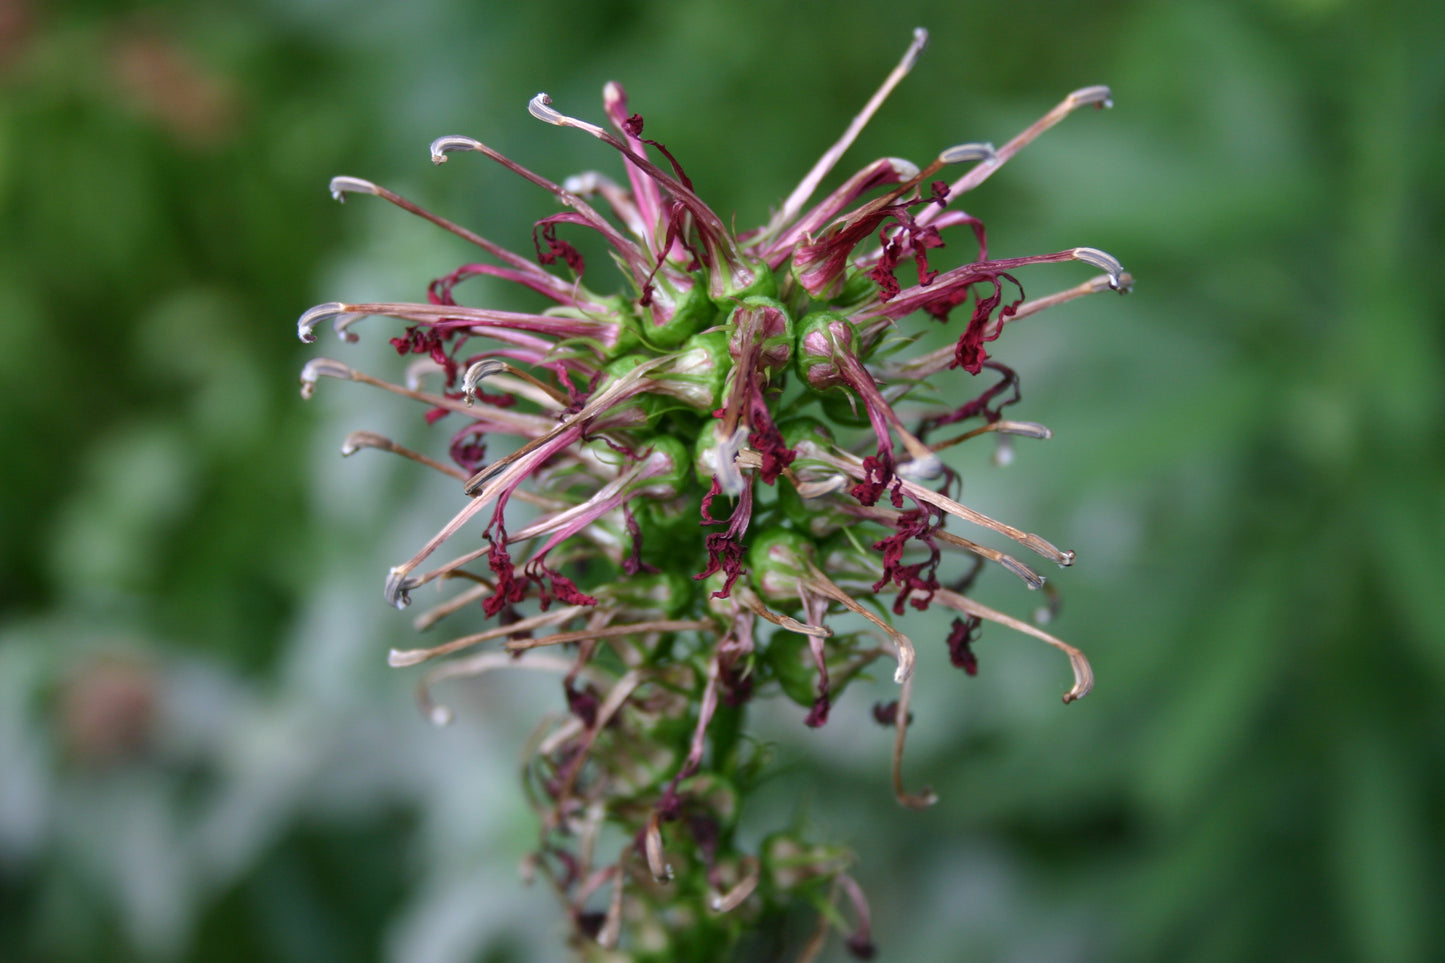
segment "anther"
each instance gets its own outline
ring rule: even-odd
[[[389,605],[401,610],[410,604],[409,590],[418,584],[416,580],[409,577],[411,569],[406,567],[394,567],[389,570],[384,589],[384,596]]]
[[[1096,104],[1101,108],[1107,109],[1113,106],[1111,89],[1105,85],[1095,85],[1078,89],[1070,93],[1066,99],[1075,107]]]
[[[348,457],[363,449],[377,449],[385,451],[395,451],[397,446],[392,440],[374,432],[362,430],[358,430],[349,434],[344,441],[341,450],[342,457]]]
[[[590,196],[605,188],[617,188],[616,184],[604,175],[594,171],[589,171],[584,173],[567,177],[562,183],[562,191],[581,196]]]
[[[477,390],[482,381],[505,371],[508,366],[503,362],[494,358],[489,358],[475,363],[468,368],[463,378],[462,389],[467,406],[474,405]]]
[[[938,161],[943,164],[951,164],[975,161],[990,161],[996,159],[996,150],[993,144],[985,142],[956,145],[946,149],[939,154]]]
[[[445,372],[444,368],[429,357],[419,357],[409,363],[404,370],[403,384],[411,391],[419,391],[422,387],[422,380],[425,376]]]
[[[462,135],[447,135],[435,139],[430,146],[430,153],[433,164],[443,164],[447,159],[446,154],[453,151],[477,151],[482,149],[482,143],[472,138]]]
[[[546,123],[558,126],[564,126],[566,122],[566,117],[551,107],[551,97],[544,92],[540,92],[528,102],[528,111],[533,117]]]
[[[1094,266],[1106,272],[1109,277],[1110,286],[1116,290],[1122,290],[1126,289],[1125,281],[1126,275],[1120,262],[1111,255],[1099,249],[1088,247],[1077,247],[1071,253],[1074,259]]]
[[[302,314],[298,320],[298,336],[303,343],[314,343],[316,339],[314,332],[316,326],[326,320],[345,316],[348,312],[348,305],[337,302],[329,302],[314,306]]]
[[[563,127],[572,127],[584,130],[596,137],[607,139],[608,136],[604,130],[596,125],[563,114],[551,107],[551,97],[543,91],[529,101],[528,110],[533,117],[551,125]]]
[[[910,71],[916,63],[918,58],[927,46],[929,39],[928,31],[921,27],[916,27],[913,32],[913,40],[906,52],[898,68],[905,72]]]
[[[325,358],[317,358],[310,361],[303,367],[300,377],[302,399],[310,399],[313,395],[317,381],[323,376],[340,380],[353,380],[355,376],[354,370],[341,362]]]
[[[644,837],[644,845],[647,864],[655,880],[662,883],[670,882],[674,877],[673,868],[666,862],[660,826],[660,814],[655,810],[649,818]]]
[[[897,466],[897,475],[912,481],[923,481],[935,479],[941,476],[943,472],[943,463],[939,458],[931,454],[925,456],[913,458]]]
[[[363,179],[347,176],[336,176],[331,179],[329,186],[330,193],[336,201],[344,203],[346,193],[361,193],[380,196],[380,189],[373,183]]]

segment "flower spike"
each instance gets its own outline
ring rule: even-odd
[[[1133,279],[1110,253],[1084,246],[1035,255],[992,252],[983,222],[951,205],[1072,111],[1111,103],[1108,87],[1081,87],[1004,145],[959,141],[923,163],[883,156],[822,187],[866,124],[912,69],[929,38],[920,28],[880,87],[761,227],[742,232],[701,198],[679,159],[648,129],[618,83],[604,86],[601,124],[569,116],[540,93],[527,106],[534,119],[583,132],[615,150],[622,167],[552,179],[465,135],[445,135],[429,144],[435,165],[459,151],[478,153],[550,195],[557,205],[534,222],[532,251],[514,252],[363,177],[335,176],[327,186],[337,201],[366,194],[434,224],[483,252],[388,301],[318,303],[296,320],[299,339],[310,344],[324,323],[349,343],[361,328],[391,324],[398,375],[390,381],[320,356],[301,370],[301,394],[310,398],[321,378],[359,383],[415,402],[425,424],[445,423],[432,456],[369,430],[347,435],[341,453],[380,450],[420,463],[456,485],[447,521],[384,579],[385,602],[403,609],[424,586],[432,597],[413,625],[428,632],[466,617],[478,622],[423,646],[392,647],[388,664],[418,671],[417,705],[438,726],[453,714],[433,693],[438,682],[515,667],[557,676],[556,711],[527,746],[523,785],[541,828],[526,871],[552,884],[583,955],[656,942],[658,956],[686,955],[679,927],[707,927],[709,941],[741,930],[736,914],[770,920],[800,897],[820,905],[820,924],[802,954],[816,957],[834,926],[859,959],[875,954],[868,902],[843,850],[780,831],[755,844],[737,828],[743,796],[762,762],[744,728],[753,697],[785,694],[801,727],[818,728],[849,708],[843,696],[880,658],[893,660],[893,690],[874,712],[892,731],[890,782],[901,807],[925,809],[937,795],[905,789],[902,767],[916,675],[947,663],[981,678],[980,631],[991,621],[1064,651],[1074,674],[1066,704],[1091,691],[1093,671],[1078,648],[975,599],[975,578],[994,565],[1044,594],[1037,621],[1059,614],[1058,592],[1025,562],[977,539],[1007,540],[1065,568],[1075,555],[964,502],[955,456],[964,444],[989,435],[1002,464],[1010,438],[1051,439],[1049,428],[1021,417],[1021,376],[993,355],[1007,325],[1092,293],[1129,290]],[[1028,300],[1018,279],[1039,266],[1073,261],[1102,273],[1052,294]],[[467,303],[479,277],[543,295],[549,307],[532,313]],[[602,239],[621,274],[609,295],[574,243],[582,231]],[[956,616],[946,637],[918,647],[906,619],[936,605]],[[941,348],[913,350],[914,340],[933,322],[952,325]],[[958,238],[966,251],[943,270],[936,253]],[[939,172],[968,165],[950,185]]]

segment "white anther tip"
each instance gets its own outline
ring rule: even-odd
[[[549,124],[560,125],[564,122],[563,115],[551,107],[551,97],[544,92],[540,92],[529,101],[528,108],[529,113],[535,118]]]
[[[322,377],[327,377],[343,380],[350,380],[353,375],[352,368],[340,362],[325,358],[314,358],[303,367],[300,377],[302,399],[310,399],[314,393],[316,383]]]
[[[906,480],[913,481],[925,481],[937,478],[943,473],[943,463],[935,454],[913,459],[898,466],[897,473]]]
[[[425,650],[402,650],[392,648],[388,654],[387,661],[389,666],[394,668],[407,667],[418,664],[425,660],[426,656]]]
[[[494,358],[489,358],[472,364],[467,370],[463,379],[462,388],[467,406],[473,405],[478,387],[482,381],[506,370],[506,363]]]
[[[480,150],[482,146],[480,142],[472,138],[461,135],[447,135],[435,139],[430,146],[431,159],[434,164],[440,164],[445,162],[447,153],[460,150]]]
[[[1110,254],[1099,249],[1087,247],[1079,247],[1072,251],[1074,259],[1099,268],[1108,274],[1111,287],[1117,290],[1127,290],[1126,285],[1132,285],[1132,278],[1125,273],[1120,262]]]
[[[429,710],[428,715],[429,721],[435,726],[439,728],[448,726],[453,721],[454,715],[451,709],[444,705],[435,705]]]
[[[1105,85],[1095,85],[1078,89],[1069,94],[1068,99],[1076,106],[1082,106],[1090,104],[1096,104],[1102,108],[1109,108],[1113,106],[1111,89]]]
[[[384,589],[384,596],[388,603],[399,609],[403,609],[410,604],[409,589],[414,586],[408,583],[409,569],[395,567],[389,570]]]
[[[939,159],[943,164],[951,164],[975,161],[990,161],[996,159],[996,150],[993,144],[985,142],[955,145],[940,152]]]
[[[379,194],[379,188],[372,182],[359,178],[347,176],[337,176],[330,179],[329,190],[334,199],[339,202],[344,202],[346,193],[361,193],[373,195]]]
[[[392,443],[384,437],[374,432],[363,430],[359,430],[351,433],[345,438],[341,450],[342,457],[347,457],[363,449],[370,448],[389,448],[393,447]]]
[[[316,339],[314,332],[316,325],[329,318],[334,317],[345,312],[345,305],[338,302],[329,302],[311,307],[301,315],[298,321],[298,336],[303,343],[313,343]]]

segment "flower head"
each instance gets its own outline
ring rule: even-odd
[[[422,402],[428,422],[451,426],[447,464],[365,432],[350,437],[344,450],[387,449],[426,464],[460,482],[455,514],[416,554],[390,571],[384,593],[399,608],[426,582],[453,580],[465,588],[418,620],[422,627],[475,607],[487,627],[428,649],[393,650],[393,665],[414,665],[496,641],[502,650],[439,663],[421,682],[422,701],[433,719],[450,717],[428,694],[436,679],[512,667],[560,673],[568,711],[540,742],[529,764],[529,790],[543,821],[534,864],[561,892],[579,940],[616,945],[623,915],[644,928],[669,900],[701,899],[712,913],[842,890],[863,920],[849,947],[871,956],[865,901],[837,853],[779,836],[756,853],[740,852],[731,836],[739,798],[759,768],[736,734],[745,703],[771,688],[801,703],[808,726],[824,726],[843,688],[878,658],[892,660],[900,695],[877,718],[895,727],[893,786],[905,806],[930,805],[933,794],[904,792],[900,770],[917,646],[889,617],[941,605],[960,614],[948,639],[928,642],[971,675],[979,670],[973,647],[986,620],[1032,635],[1066,652],[1075,675],[1064,702],[1086,695],[1093,677],[1081,653],[1039,629],[978,603],[967,594],[981,565],[993,562],[1037,589],[1045,580],[1021,560],[969,538],[980,529],[1063,567],[1074,554],[963,505],[954,496],[958,479],[938,452],[978,436],[1049,438],[1047,428],[1002,417],[1020,397],[1018,375],[989,354],[1004,327],[1053,304],[1131,283],[1115,258],[1088,246],[1031,256],[993,257],[984,226],[957,204],[1022,147],[1080,106],[1109,104],[1106,87],[1078,90],[1001,148],[971,142],[947,148],[922,167],[894,157],[868,163],[819,201],[812,197],[927,42],[919,29],[897,69],[764,226],[739,234],[698,196],[680,161],[646,129],[617,83],[604,88],[604,126],[565,115],[542,93],[528,105],[535,119],[593,136],[618,156],[625,183],[592,172],[556,183],[467,136],[439,137],[430,147],[434,163],[477,152],[551,195],[560,208],[535,223],[533,256],[518,255],[365,179],[335,177],[333,195],[373,194],[475,244],[489,260],[462,265],[430,282],[424,302],[325,303],[301,315],[303,341],[325,320],[350,341],[361,318],[381,315],[406,323],[390,344],[412,363],[403,383],[379,380],[332,359],[314,359],[301,376],[307,396],[321,377],[363,382]],[[519,284],[552,302],[538,313],[493,310],[461,302],[466,280],[480,275]],[[1104,273],[1046,298],[1027,300],[1015,273],[1032,265],[1072,260]],[[568,239],[585,230],[600,236],[622,273],[621,293],[601,293],[609,284]],[[934,321],[952,326],[951,346],[907,357],[906,346]],[[630,841],[612,862],[593,848],[604,823],[623,827]],[[936,252],[960,238],[977,256],[947,271],[935,267]],[[930,445],[929,433],[973,420],[972,429]],[[831,623],[842,613],[861,617],[865,630],[840,631]],[[934,395],[969,399],[953,408],[926,403]]]

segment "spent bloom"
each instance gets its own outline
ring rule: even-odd
[[[440,724],[451,716],[429,693],[438,679],[526,667],[559,675],[567,708],[529,746],[524,787],[541,820],[540,842],[526,869],[557,889],[583,956],[692,954],[729,945],[744,929],[766,925],[797,899],[819,906],[820,929],[802,953],[816,953],[831,925],[846,926],[854,954],[871,956],[867,905],[844,850],[778,831],[747,852],[735,837],[739,807],[767,760],[741,728],[749,700],[779,692],[797,702],[802,723],[823,727],[843,689],[880,659],[891,665],[898,696],[873,711],[893,732],[892,787],[904,806],[925,807],[934,794],[904,790],[901,768],[917,649],[902,617],[938,605],[957,614],[949,637],[925,643],[973,676],[981,625],[989,621],[1058,647],[1073,669],[1065,703],[1087,694],[1093,677],[1082,653],[1038,627],[976,601],[969,592],[981,567],[992,562],[1036,590],[1045,580],[1024,557],[1068,567],[1074,554],[959,502],[959,478],[938,453],[970,439],[1049,438],[1045,426],[1004,417],[1020,397],[1018,375],[989,352],[1006,325],[1094,291],[1127,290],[1131,279],[1112,256],[1088,246],[1029,256],[994,257],[983,224],[957,205],[1020,149],[1080,106],[1109,106],[1107,87],[1081,88],[1001,147],[976,142],[947,147],[922,167],[896,157],[871,161],[818,200],[818,190],[867,121],[912,67],[928,36],[918,29],[905,55],[863,110],[761,227],[740,233],[699,197],[680,160],[647,132],[618,83],[604,87],[604,125],[562,114],[543,93],[528,105],[533,118],[596,138],[620,156],[621,180],[591,171],[556,183],[467,136],[442,136],[430,146],[435,164],[459,153],[479,153],[551,195],[559,209],[535,222],[530,257],[511,251],[368,180],[335,177],[333,195],[373,194],[472,243],[486,256],[431,281],[424,302],[325,303],[300,316],[302,340],[327,321],[348,341],[359,319],[383,315],[405,323],[390,342],[408,361],[403,379],[386,382],[328,357],[311,360],[301,375],[304,396],[323,378],[363,382],[421,402],[427,420],[450,432],[445,459],[429,457],[368,431],[351,434],[342,453],[371,448],[396,452],[455,478],[460,486],[452,519],[385,579],[386,600],[402,608],[424,584],[450,582],[459,589],[416,621],[424,629],[446,618],[473,619],[473,631],[429,648],[393,649],[393,666],[436,662],[418,686],[423,709]],[[463,282],[478,275],[519,284],[550,304],[533,314],[463,304]],[[1029,265],[1070,260],[1103,272],[1052,295],[1027,300],[1014,272]],[[597,233],[624,277],[612,294],[569,237]],[[946,240],[960,239],[977,256],[945,271],[930,264]],[[933,324],[947,325],[950,344],[911,354],[908,349]]]

